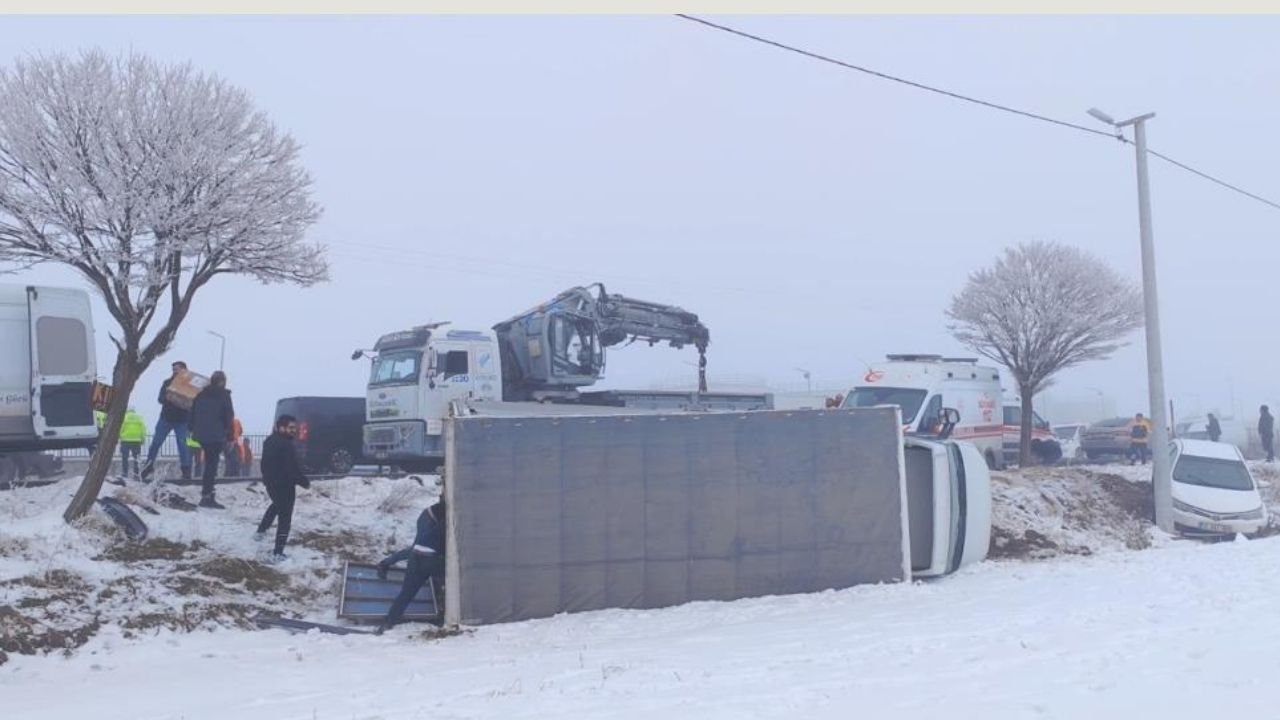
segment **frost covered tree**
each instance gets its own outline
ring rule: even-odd
[[[218,275],[240,274],[265,283],[286,282],[305,286],[328,279],[323,247],[304,242],[304,231],[318,219],[321,210],[311,197],[311,180],[299,162],[299,145],[254,107],[246,92],[186,64],[166,65],[136,54],[113,56],[93,50],[73,56],[54,55],[25,58],[0,71],[0,263],[23,268],[45,263],[63,264],[77,271],[97,291],[116,324],[109,335],[116,351],[112,380],[114,391],[99,445],[77,494],[63,514],[69,522],[89,511],[110,466],[131,392],[142,373],[169,348],[198,291]]]
[[[962,291],[953,298],[946,314],[952,334],[966,347],[1005,366],[1015,378],[1021,399],[1020,465],[1026,466],[1031,461],[1032,403],[1034,395],[1047,387],[1056,372],[1083,362],[1106,358],[1124,344],[1123,338],[1143,324],[1142,296],[1137,286],[1094,257],[1078,249],[1051,242],[1031,242],[1007,249],[993,266],[972,273]]]

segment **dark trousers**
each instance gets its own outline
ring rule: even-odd
[[[1147,443],[1132,442],[1128,453],[1131,464],[1138,462],[1146,464],[1150,457]]]
[[[393,602],[383,623],[383,627],[391,627],[400,621],[409,604],[430,578],[442,578],[444,570],[444,556],[438,553],[424,555],[415,553],[410,557],[402,586],[398,595]]]
[[[202,477],[202,498],[213,498],[215,494],[215,484],[221,455],[225,443],[202,443],[201,448],[204,463]]]
[[[271,527],[272,523],[278,521],[274,550],[275,553],[282,553],[289,535],[296,496],[296,488],[292,483],[282,484],[263,482],[272,501],[258,526],[258,533],[264,533]]]
[[[136,474],[139,470],[139,461],[142,443],[140,442],[130,442],[120,441],[121,461],[121,475],[125,477],[130,477],[129,467],[131,455],[133,459],[133,467]]]
[[[1270,462],[1274,461],[1274,437],[1273,433],[1268,433],[1266,434],[1262,434],[1260,438],[1263,448],[1266,452],[1267,455],[1266,460]]]

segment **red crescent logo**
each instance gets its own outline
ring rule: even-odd
[[[876,370],[869,370],[864,377],[864,382],[875,382],[879,380],[883,377],[883,372]]]

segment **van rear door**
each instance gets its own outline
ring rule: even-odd
[[[50,441],[83,439],[96,440],[97,431],[92,412],[92,394],[96,371],[89,301],[85,292],[69,288],[27,287],[28,311],[31,342],[31,412],[36,438]]]

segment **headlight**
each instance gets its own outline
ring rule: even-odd
[[[1256,520],[1264,518],[1264,508],[1260,506],[1253,510],[1240,514],[1238,519],[1251,520]]]
[[[1178,500],[1174,499],[1173,502],[1174,509],[1177,510],[1188,513],[1209,517],[1209,513],[1201,509]]]

